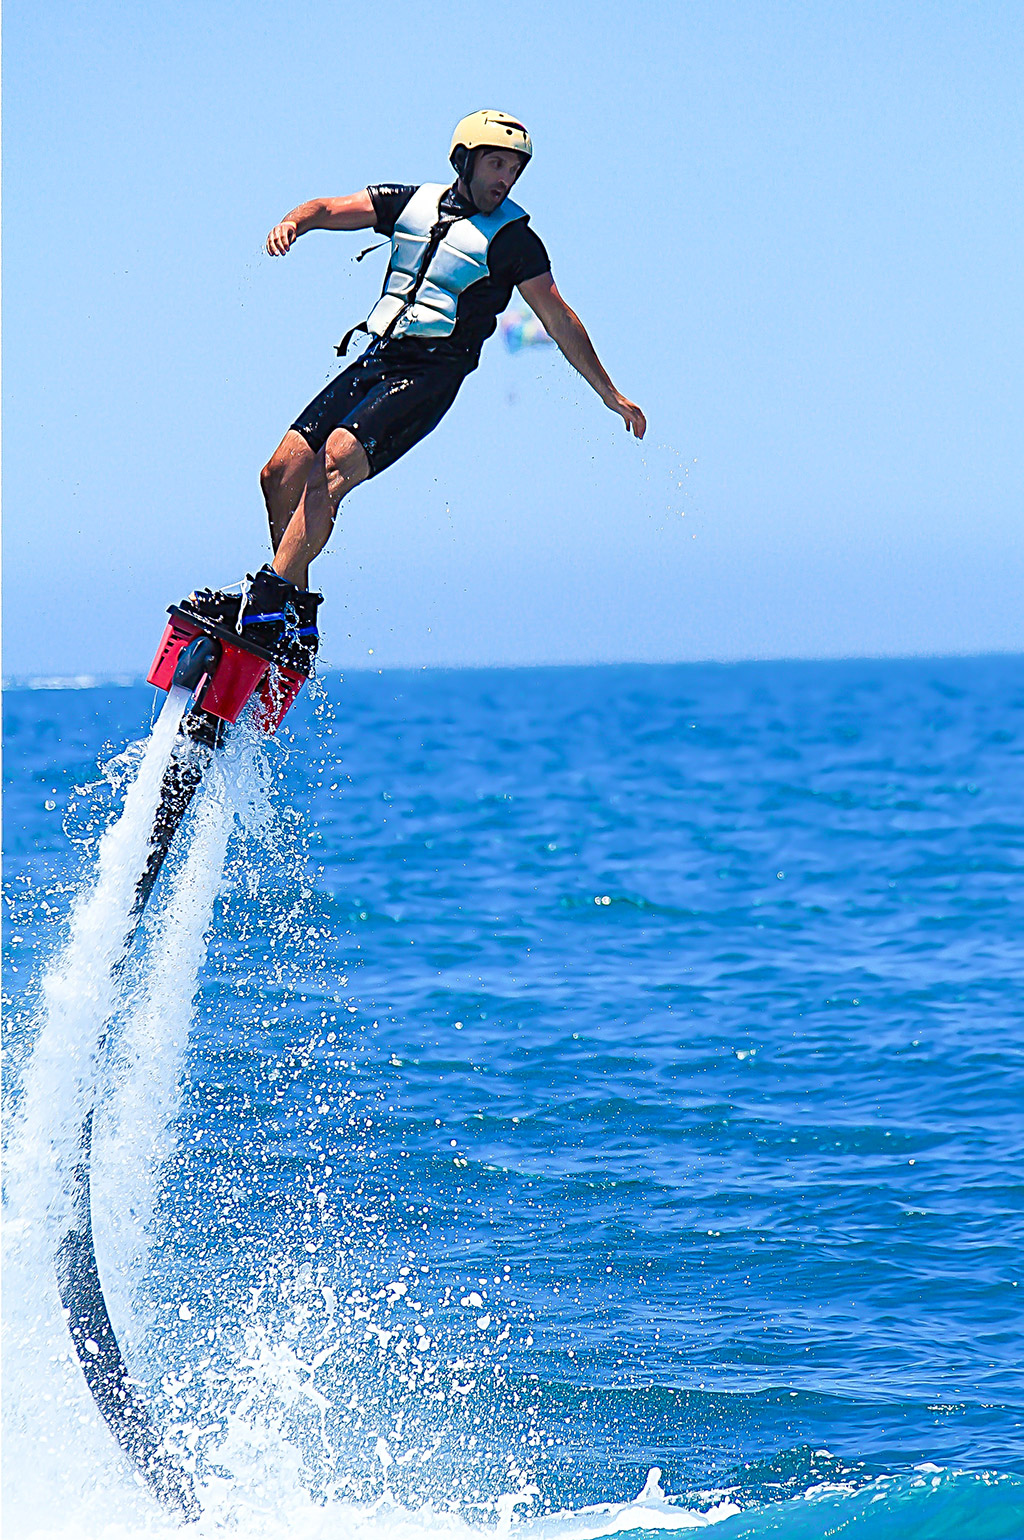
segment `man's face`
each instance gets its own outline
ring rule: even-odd
[[[469,189],[471,199],[481,213],[491,214],[506,197],[522,169],[522,158],[517,152],[496,149],[479,151],[475,157]]]

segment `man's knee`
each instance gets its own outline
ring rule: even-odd
[[[332,489],[346,490],[369,476],[369,463],[364,449],[357,439],[346,429],[336,429],[329,436],[324,447],[324,463],[328,482]]]
[[[281,467],[274,456],[263,467],[260,472],[260,485],[265,496],[273,492],[281,484],[282,476]]]
[[[290,430],[261,471],[260,480],[264,494],[272,493],[300,476],[304,477],[314,457],[314,452],[304,438],[294,430]]]

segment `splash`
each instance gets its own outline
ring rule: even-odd
[[[68,938],[43,978],[40,1028],[24,1080],[23,1096],[9,1155],[7,1192],[11,1217],[47,1214],[52,1232],[67,1218],[82,1121],[94,1099],[99,1053],[120,992],[118,967],[135,923],[132,912],[135,888],[144,865],[163,780],[189,697],[185,690],[171,690],[126,795],[122,814],[100,840],[95,880],[83,889],[72,908]]]
[[[146,1323],[132,1305],[146,1267],[163,1172],[176,1147],[175,1123],[181,1108],[182,1082],[198,977],[206,955],[215,902],[221,889],[229,838],[236,824],[265,838],[270,824],[263,756],[255,737],[245,735],[232,753],[220,753],[209,768],[181,859],[147,925],[136,983],[121,1006],[112,1039],[105,1094],[97,1121],[93,1156],[96,1250],[107,1262],[108,1295],[126,1324],[128,1345],[140,1341]]]
[[[85,1390],[55,1289],[54,1250],[83,1194],[78,1166],[94,1110],[94,1229],[107,1301],[122,1348],[145,1335],[135,1308],[133,1284],[144,1269],[163,1167],[172,1152],[192,1004],[235,817],[264,833],[267,820],[262,754],[249,736],[211,767],[158,912],[132,952],[128,950],[137,932],[136,889],[145,861],[165,771],[175,746],[188,692],[173,690],[145,747],[134,746],[108,767],[108,781],[126,785],[122,812],[99,840],[95,873],[73,903],[66,941],[44,975],[35,1043],[7,1153],[5,1205],[5,1372],[8,1415],[5,1442],[8,1514],[35,1512],[41,1491],[72,1488],[84,1505],[108,1482],[119,1494],[111,1506],[130,1515],[146,1507]]]
[[[163,779],[189,698],[186,691],[171,691],[125,795],[122,813],[100,840],[94,879],[82,889],[72,907],[67,940],[44,974],[37,1034],[7,1152],[4,1227],[5,1312],[5,1402],[10,1409],[4,1440],[7,1508],[15,1523],[37,1511],[37,1494],[61,1478],[80,1491],[96,1490],[97,1476],[113,1482],[118,1492],[111,1510],[132,1513],[136,1494],[122,1481],[118,1454],[88,1397],[69,1339],[56,1290],[53,1252],[71,1214],[84,1123],[93,1105],[103,1043],[122,988],[121,962],[135,923],[132,912],[136,885],[144,864]]]

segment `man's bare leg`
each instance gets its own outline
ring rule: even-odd
[[[260,480],[269,520],[272,548],[276,552],[291,519],[297,508],[316,454],[302,435],[290,428],[261,473]]]
[[[277,573],[303,589],[308,588],[308,570],[310,564],[326,545],[332,530],[338,506],[343,496],[370,475],[370,468],[365,451],[352,434],[340,427],[329,436],[323,449],[312,457],[298,501],[276,546],[273,566]],[[283,441],[282,448],[294,437],[305,443],[298,434],[290,432]],[[282,500],[276,507],[287,507],[283,491]]]

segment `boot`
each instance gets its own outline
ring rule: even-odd
[[[273,651],[283,635],[288,617],[289,606],[294,607],[294,600],[298,591],[295,585],[282,577],[268,564],[264,564],[255,575],[247,574],[243,587],[241,604],[236,627],[239,635]]]
[[[317,655],[319,639],[317,620],[318,607],[323,601],[323,595],[313,591],[296,589],[293,602],[289,609],[289,617],[282,642],[282,652],[281,661],[307,676],[311,673]]]
[[[242,595],[224,590],[206,588],[195,591],[181,601],[179,608],[199,620],[212,622],[230,630],[236,630]]]
[[[241,636],[257,643],[275,656],[279,662],[307,675],[311,672],[318,645],[317,610],[323,595],[298,588],[266,564],[254,575],[248,575],[244,586],[236,629]]]

